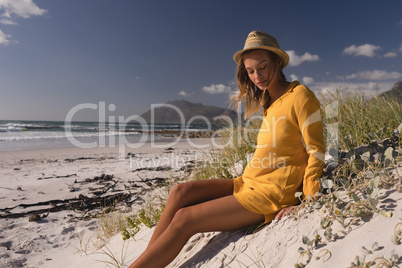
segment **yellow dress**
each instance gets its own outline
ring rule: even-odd
[[[243,175],[234,179],[234,197],[247,209],[265,216],[265,223],[271,222],[282,208],[299,203],[299,199],[295,197],[295,192],[303,192],[303,197],[314,196],[319,190],[318,178],[321,176],[324,163],[324,151],[323,130],[320,111],[320,104],[312,91],[295,80],[289,86],[286,92],[279,98],[265,111],[263,121],[257,137],[257,146],[254,154],[245,169]]]

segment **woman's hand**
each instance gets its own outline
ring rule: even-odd
[[[275,220],[279,220],[283,218],[285,216],[290,212],[293,210],[294,210],[298,207],[296,206],[288,206],[290,207],[286,207],[279,211],[280,212],[276,215]]]

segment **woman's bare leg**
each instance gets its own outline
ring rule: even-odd
[[[241,205],[233,195],[230,195],[179,209],[176,213],[168,226],[165,230],[145,251],[129,268],[146,267],[150,267],[155,268],[160,267],[164,267],[170,263],[178,254],[191,236],[199,232],[218,231],[228,231],[237,230],[264,221],[264,216],[247,210]]]
[[[160,236],[169,225],[174,216],[179,209],[192,205],[229,195],[233,194],[233,181],[230,179],[212,179],[208,180],[186,182],[175,186],[172,190],[170,194],[164,210],[161,216],[150,240],[148,247]]]

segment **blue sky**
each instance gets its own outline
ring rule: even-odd
[[[291,64],[283,70],[289,80],[298,79],[318,94],[337,88],[342,92],[354,90],[364,91],[368,94],[376,94],[390,89],[395,82],[402,80],[402,1],[286,1],[260,1],[160,0],[0,0],[0,119],[23,120],[64,120],[70,109],[79,104],[103,102],[116,105],[114,111],[107,110],[106,116],[124,116],[139,115],[152,107],[150,105],[180,99],[228,108],[229,91],[236,91],[235,78],[235,65],[231,56],[242,48],[249,31],[262,30],[277,37],[282,49],[288,51],[291,57]],[[84,109],[74,115],[73,120],[98,121],[98,110]]]

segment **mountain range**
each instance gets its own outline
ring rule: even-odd
[[[190,119],[192,124],[218,124],[223,123],[228,120],[216,118],[218,116],[226,116],[233,120],[237,120],[238,115],[236,111],[215,106],[210,106],[204,105],[200,103],[194,103],[184,100],[174,100],[153,109],[154,117],[154,121],[151,120],[152,114],[152,109],[140,115],[145,119],[146,122],[163,123],[175,123],[173,124],[188,123]],[[182,123],[182,117],[185,120]]]

